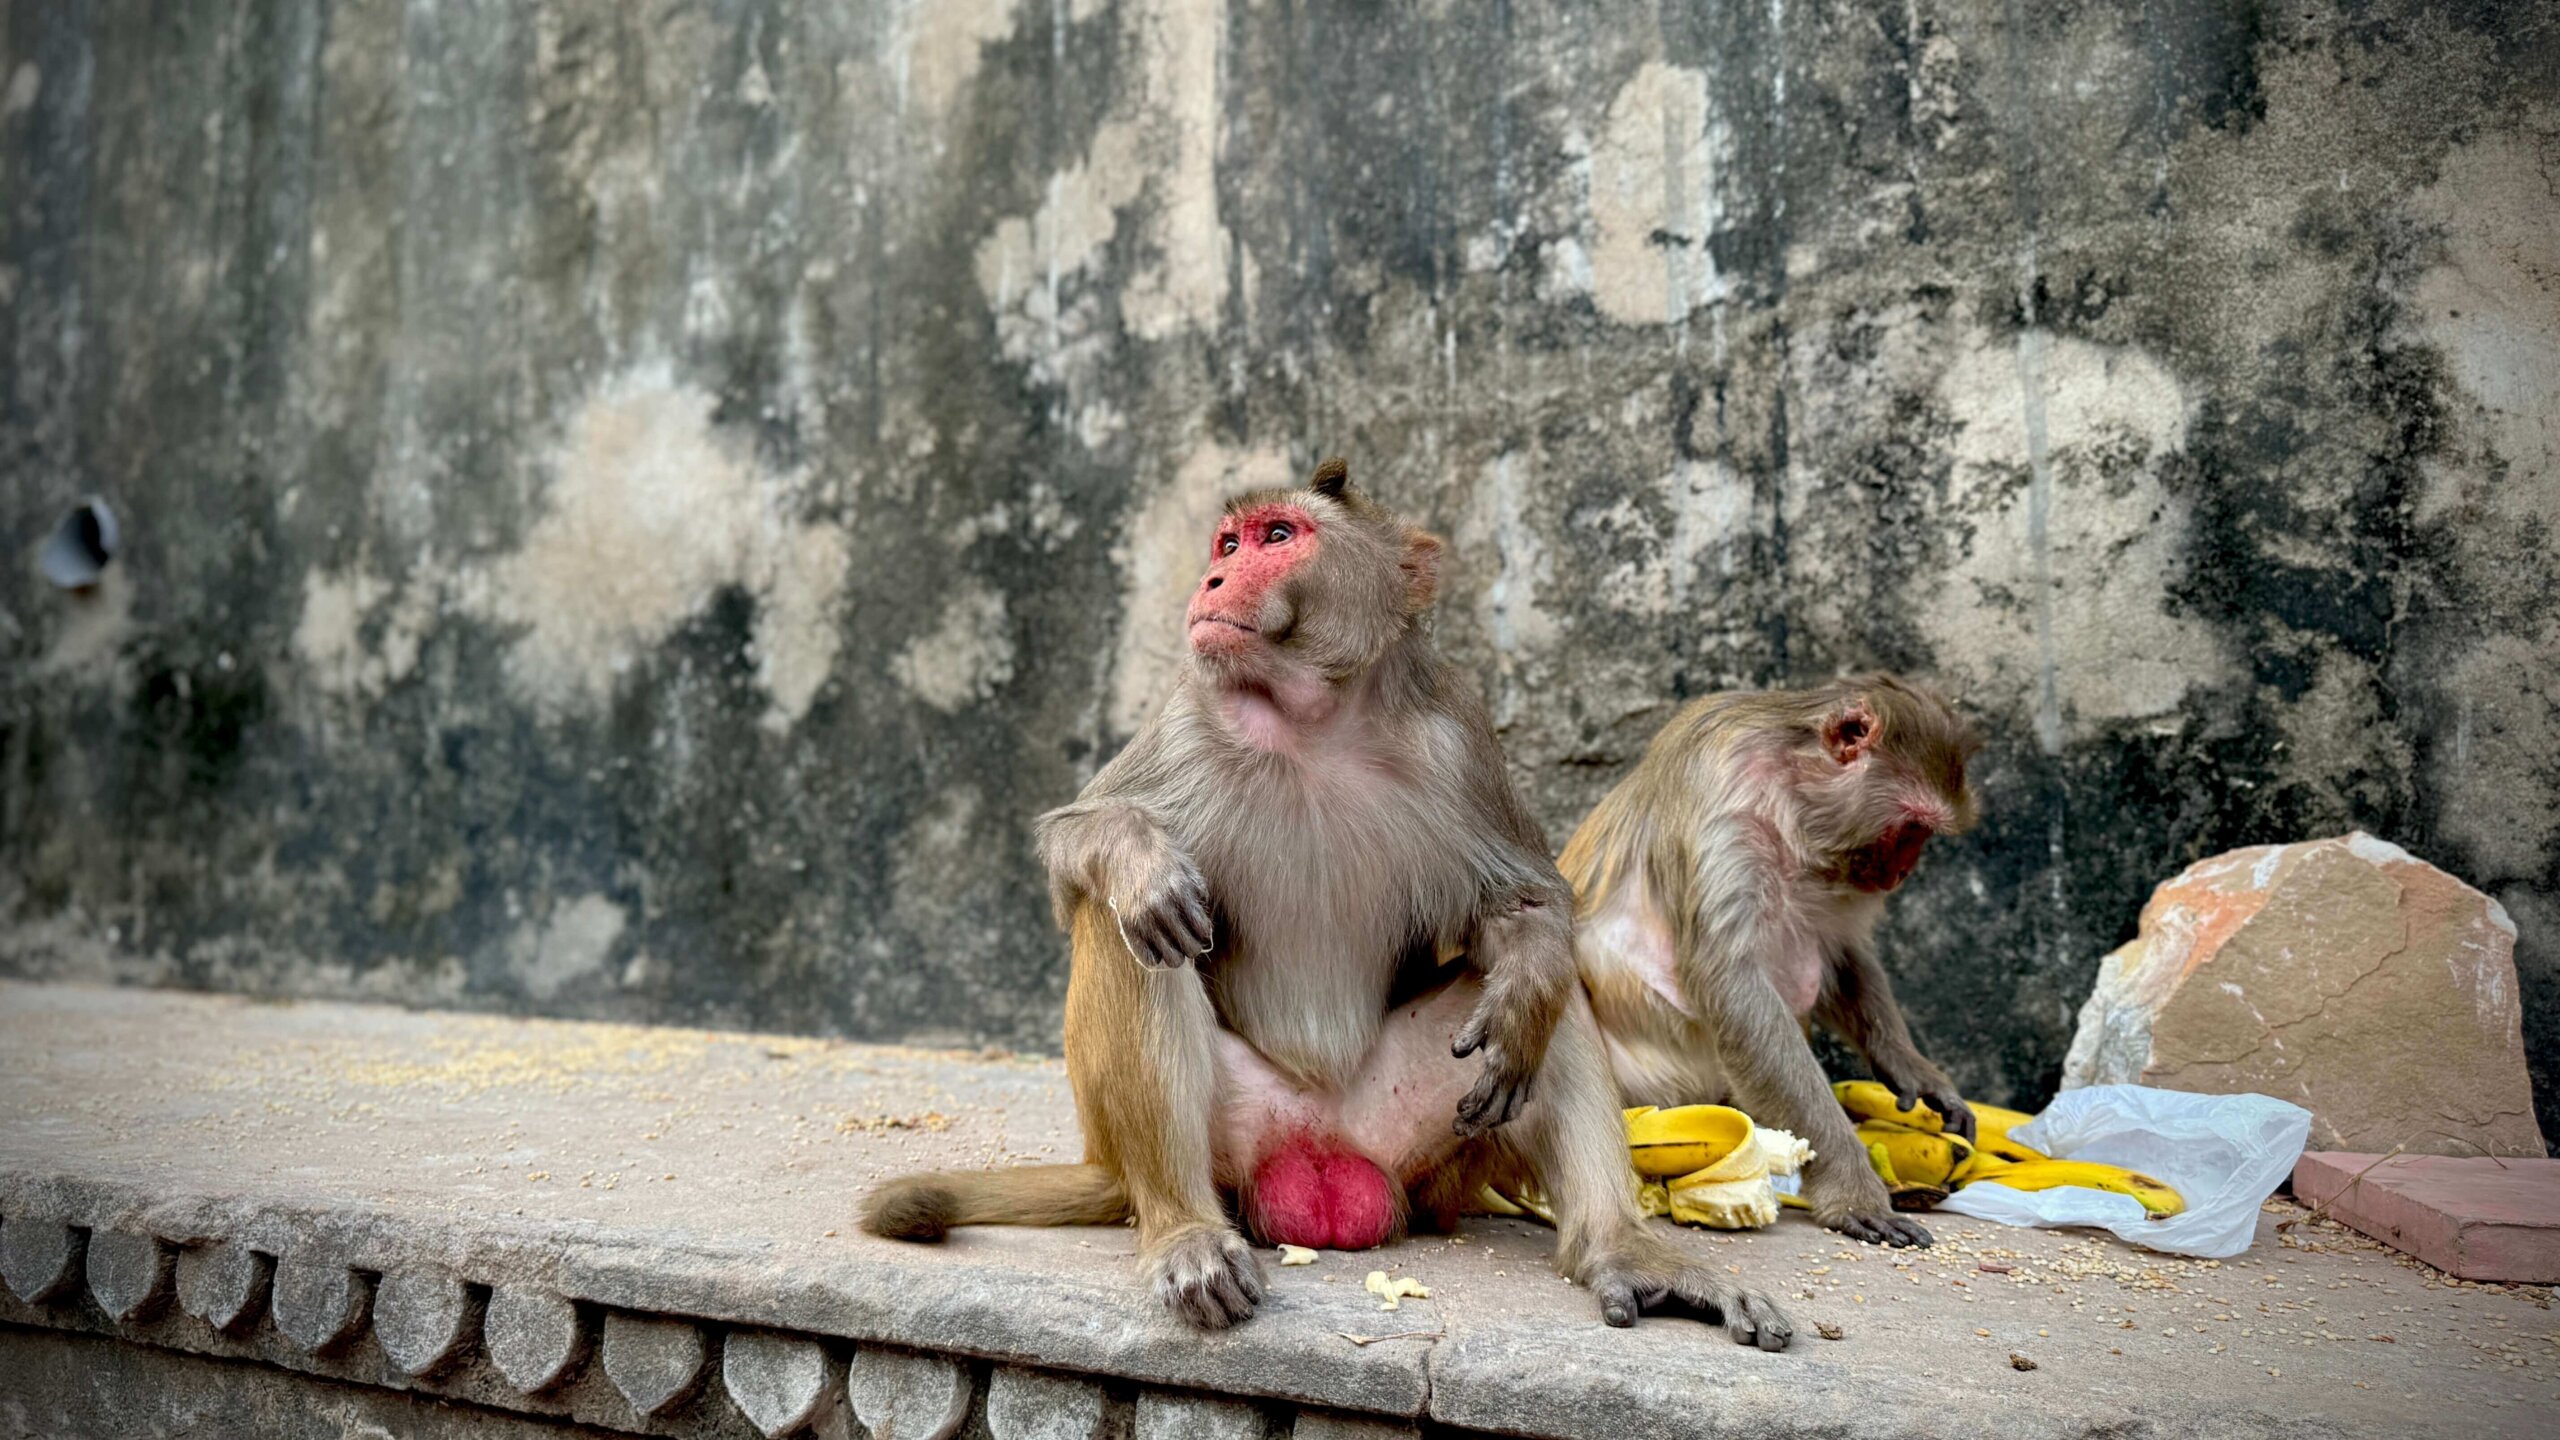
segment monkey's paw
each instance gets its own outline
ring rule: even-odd
[[[1476,1083],[1457,1104],[1454,1131],[1461,1138],[1474,1138],[1513,1120],[1529,1099],[1533,1072],[1509,1062],[1508,1053],[1499,1046],[1486,1048],[1484,1069]]]
[[[1206,957],[1212,948],[1214,934],[1204,877],[1186,857],[1173,856],[1138,883],[1129,895],[1106,897],[1106,904],[1132,957],[1148,968],[1169,968]]]
[[[1909,1112],[1918,1103],[1924,1103],[1941,1117],[1941,1132],[1956,1135],[1970,1143],[1977,1138],[1977,1119],[1950,1079],[1941,1074],[1933,1077],[1909,1082],[1894,1080],[1887,1082],[1899,1110]]]
[[[1814,1217],[1817,1222],[1854,1240],[1900,1248],[1927,1248],[1933,1245],[1933,1237],[1923,1225],[1889,1209],[1889,1202],[1886,1208],[1873,1210],[1862,1208],[1830,1213],[1817,1208]]]
[[[1179,1233],[1147,1258],[1146,1267],[1152,1289],[1165,1305],[1189,1323],[1203,1329],[1221,1329],[1250,1317],[1265,1293],[1265,1277],[1259,1261],[1242,1237],[1230,1230],[1203,1227]]]
[[[1528,1100],[1533,1079],[1543,1054],[1545,1033],[1552,1028],[1555,1006],[1525,1005],[1498,984],[1488,985],[1484,997],[1452,1043],[1452,1055],[1459,1058],[1482,1052],[1483,1073],[1456,1107],[1455,1134],[1470,1139],[1514,1120]]]
[[[1739,1284],[1715,1269],[1692,1262],[1671,1246],[1646,1245],[1638,1255],[1606,1255],[1593,1263],[1583,1278],[1599,1302],[1604,1323],[1614,1327],[1628,1327],[1644,1314],[1686,1314],[1721,1324],[1735,1342],[1774,1352],[1786,1349],[1796,1327],[1784,1310],[1766,1294]]]

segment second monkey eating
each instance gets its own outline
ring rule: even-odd
[[[864,1227],[889,1237],[933,1241],[960,1223],[1105,1224],[1135,1217],[1142,1277],[1166,1306],[1199,1327],[1221,1328],[1253,1313],[1267,1282],[1249,1240],[1357,1249],[1390,1241],[1416,1216],[1445,1226],[1487,1181],[1541,1189],[1557,1217],[1557,1267],[1592,1290],[1609,1325],[1670,1308],[1717,1316],[1735,1341],[1781,1350],[1794,1328],[1778,1305],[1646,1229],[1637,1208],[1618,1094],[1574,966],[1571,893],[1512,784],[1479,698],[1434,652],[1425,619],[1437,587],[1441,543],[1350,487],[1344,462],[1327,460],[1303,488],[1251,492],[1227,502],[1186,612],[1189,661],[1156,715],[1074,802],[1040,819],[1040,848],[1071,944],[1065,1058],[1086,1143],[1085,1163],[908,1176],[865,1198]],[[1461,951],[1469,963],[1446,975],[1438,957]]]

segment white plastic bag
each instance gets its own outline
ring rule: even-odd
[[[2040,1227],[2090,1226],[2107,1230],[2129,1242],[2168,1253],[2223,1258],[2245,1253],[2254,1238],[2261,1202],[2290,1175],[2307,1142],[2311,1112],[2265,1095],[2199,1095],[2135,1085],[2106,1085],[2064,1091],[2032,1121],[2010,1132],[2013,1139],[2054,1157],[2114,1164],[2156,1177],[2177,1189],[2186,1205],[2180,1214],[2156,1221],[2130,1196],[2076,1186],[2024,1193],[1988,1179],[1968,1184],[1941,1204],[1938,1209],[2005,1224]]]

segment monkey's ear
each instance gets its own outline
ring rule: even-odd
[[[1330,499],[1341,499],[1348,484],[1348,462],[1339,456],[1327,458],[1319,464],[1309,482],[1309,487],[1317,494]]]
[[[1825,718],[1822,724],[1821,737],[1825,752],[1838,763],[1845,766],[1861,758],[1876,743],[1878,720],[1864,699],[1851,701]]]
[[[1406,607],[1409,614],[1419,614],[1430,607],[1436,596],[1439,562],[1444,543],[1438,537],[1414,527],[1406,527],[1398,565],[1404,582]]]

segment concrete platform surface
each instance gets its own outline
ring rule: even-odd
[[[2294,1171],[2293,1188],[2300,1201],[2366,1235],[2393,1245],[2438,1269],[2466,1279],[2549,1285],[2560,1281],[2560,1160],[2545,1158],[2467,1157],[2311,1152],[2304,1155]]]
[[[1271,1273],[1264,1313],[1229,1333],[1201,1337],[1172,1320],[1134,1284],[1127,1230],[968,1230],[938,1248],[874,1241],[852,1227],[851,1198],[873,1179],[919,1167],[1062,1159],[1080,1149],[1062,1074],[1055,1062],[766,1036],[15,984],[0,986],[0,1208],[10,1231],[49,1223],[247,1244],[270,1256],[325,1250],[365,1277],[438,1266],[478,1286],[540,1286],[585,1304],[923,1349],[1502,1433],[1563,1436],[2551,1434],[2560,1415],[2560,1324],[2547,1290],[2456,1282],[2331,1223],[2273,1204],[2250,1254],[2221,1264],[2155,1255],[2096,1234],[2015,1231],[1943,1215],[1935,1250],[1897,1253],[1847,1243],[1791,1213],[1771,1230],[1734,1236],[1681,1230],[1681,1242],[1788,1300],[1803,1334],[1788,1354],[1759,1354],[1689,1320],[1607,1330],[1584,1293],[1550,1273],[1546,1231],[1508,1220]],[[1377,1267],[1422,1279],[1432,1295],[1385,1314],[1360,1284]],[[0,1293],[0,1323],[30,1324],[30,1305]]]

